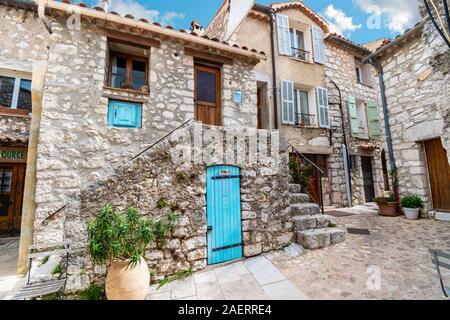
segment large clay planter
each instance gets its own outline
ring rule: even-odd
[[[130,261],[113,261],[109,267],[108,266],[106,281],[106,295],[108,300],[145,300],[148,291],[150,280],[150,275],[148,267],[144,259],[141,256],[141,262],[133,268],[128,265]]]
[[[379,210],[379,214],[382,216],[395,217],[399,215],[399,203],[397,202],[389,202],[385,203],[380,203],[378,204]]]
[[[403,208],[404,213],[407,219],[412,220],[418,220],[420,211],[420,208]]]

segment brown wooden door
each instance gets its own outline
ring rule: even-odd
[[[441,139],[430,140],[425,142],[430,184],[434,209],[442,211],[450,211],[450,168],[447,155],[447,152],[443,147]]]
[[[221,115],[222,117],[221,106],[220,87],[221,77],[219,69],[200,65],[195,65],[195,120],[205,124],[222,126]]]
[[[22,210],[23,192],[24,188],[25,166],[24,164],[0,164],[0,235],[14,235],[20,232]]]
[[[363,181],[365,197],[365,201],[368,202],[372,202],[375,197],[374,183],[373,178],[372,161],[372,157],[366,157],[362,156],[361,159],[363,177]]]

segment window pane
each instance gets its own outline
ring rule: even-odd
[[[196,71],[197,77],[197,100],[205,102],[209,102],[214,103],[216,102],[216,75],[215,73],[199,70]]]
[[[304,35],[304,33],[300,31],[297,31],[298,39],[299,49],[305,50]]]
[[[22,79],[20,82],[19,96],[18,99],[17,108],[19,109],[32,111],[31,85],[31,81]]]
[[[132,80],[133,84],[132,82],[133,89],[137,90],[141,88],[143,86],[147,84],[146,77],[146,63],[142,61],[133,60]]]
[[[300,91],[300,97],[301,113],[304,114],[309,114],[309,109],[308,92],[306,91]]]
[[[0,106],[10,108],[12,103],[12,99],[14,88],[15,78],[0,76]]]
[[[125,83],[126,77],[126,68],[127,60],[124,58],[113,56],[111,64],[112,68],[111,73],[111,86],[114,87],[118,88],[122,88],[124,83]]]
[[[8,193],[11,191],[12,177],[12,169],[1,169],[0,174],[0,192],[4,193]]]

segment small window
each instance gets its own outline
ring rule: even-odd
[[[309,105],[309,95],[308,91],[296,89],[295,92],[295,105],[297,120],[297,125],[308,126],[312,126],[314,123],[313,115],[310,114]]]
[[[297,58],[303,60],[308,60],[309,58],[309,51],[308,53],[305,49],[304,32],[296,30],[291,28],[290,31],[291,49],[291,53],[292,57]]]
[[[32,108],[31,93],[31,80],[25,79],[18,77],[0,76],[0,107],[14,109],[25,110],[31,112]]]
[[[351,170],[356,170],[357,168],[357,160],[356,155],[350,155],[350,161],[349,165]]]
[[[142,105],[139,103],[129,102],[114,100],[110,100],[108,108],[108,127],[129,128],[142,128]]]
[[[357,66],[356,69],[356,76],[357,82],[362,83],[363,83],[362,71],[360,67]]]
[[[139,91],[144,91],[144,89],[148,84],[148,58],[129,55],[115,52],[111,52],[110,63],[110,69],[109,86],[116,88],[127,89]]]

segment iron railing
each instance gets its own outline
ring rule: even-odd
[[[296,113],[296,125],[299,126],[312,126],[314,123],[314,119],[315,115],[302,113]]]
[[[318,177],[319,185],[319,199],[313,196],[306,190],[305,191],[313,202],[319,205],[321,209],[322,214],[324,214],[324,209],[323,190],[322,179],[325,175],[325,172],[318,166],[308,158],[302,153],[296,149],[291,145],[287,148],[289,149],[290,147],[291,151],[290,153],[297,157],[299,159],[301,159],[307,163],[311,166],[312,166]]]
[[[291,47],[291,56],[294,58],[306,61],[310,60],[309,59],[310,52],[299,48]]]

